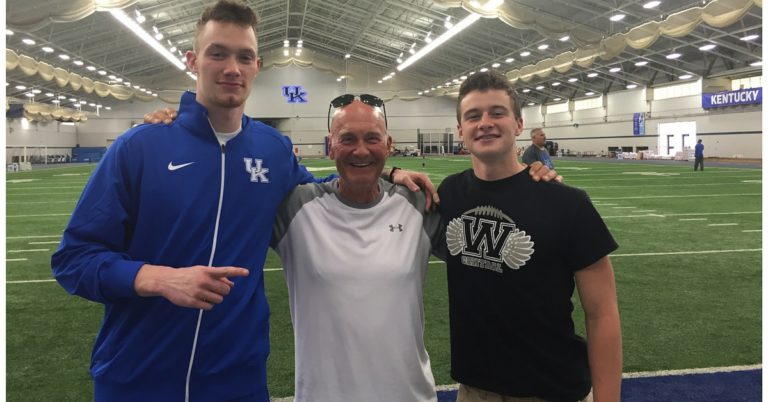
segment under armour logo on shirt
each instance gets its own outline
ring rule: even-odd
[[[403,232],[403,226],[402,224],[399,224],[395,225],[389,225],[390,232],[394,232],[396,230],[400,231],[398,232]]]

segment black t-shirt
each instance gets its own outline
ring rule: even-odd
[[[439,189],[441,215],[446,234],[451,340],[452,377],[458,382],[508,396],[533,396],[554,401],[575,401],[588,395],[591,385],[585,340],[576,334],[571,316],[573,310],[574,272],[590,265],[619,247],[584,191],[561,184],[534,182],[526,169],[514,176],[491,182],[478,179],[471,169],[444,179]]]

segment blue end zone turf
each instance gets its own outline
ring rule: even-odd
[[[762,388],[762,370],[753,370],[698,374],[659,376],[639,378],[625,378],[622,383],[622,402],[752,402],[761,400]],[[455,402],[457,391],[438,391],[438,402]]]

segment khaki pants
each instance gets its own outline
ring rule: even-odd
[[[456,402],[546,402],[546,400],[536,397],[522,397],[506,396],[472,387],[460,383]],[[593,402],[592,391],[586,397],[578,402]]]

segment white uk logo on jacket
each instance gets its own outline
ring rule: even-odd
[[[269,183],[270,181],[266,175],[270,170],[262,165],[263,161],[260,159],[244,158],[245,169],[250,175],[250,181],[253,182]]]

